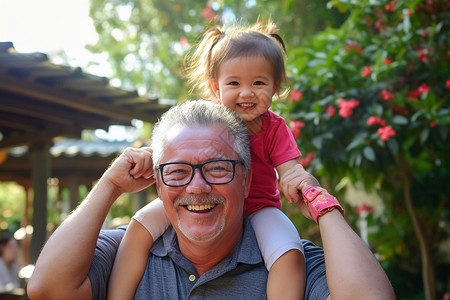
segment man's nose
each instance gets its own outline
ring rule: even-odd
[[[190,193],[195,194],[207,193],[211,191],[211,185],[206,182],[201,173],[199,169],[195,169],[197,170],[194,170],[194,175],[190,183],[188,184],[186,188],[186,192]]]

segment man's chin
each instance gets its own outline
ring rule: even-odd
[[[178,225],[179,230],[187,239],[198,242],[208,242],[214,239],[222,233],[225,225],[225,221],[222,217],[222,221],[218,220],[209,225],[208,222],[204,223],[184,223],[179,220]]]

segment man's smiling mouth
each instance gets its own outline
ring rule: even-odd
[[[208,211],[214,208],[215,206],[215,204],[204,204],[200,205],[196,204],[190,204],[185,207],[190,211]]]

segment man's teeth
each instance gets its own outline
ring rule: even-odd
[[[215,205],[213,204],[208,204],[206,205],[187,205],[187,209],[191,211],[197,211],[208,210],[214,208]]]

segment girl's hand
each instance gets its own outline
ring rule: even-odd
[[[294,159],[277,166],[277,171],[280,177],[280,188],[289,203],[302,204],[299,202],[304,202],[303,199],[302,192],[306,190],[309,186],[319,186],[319,183],[316,178],[306,171],[301,164],[300,164]]]

